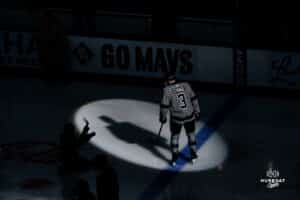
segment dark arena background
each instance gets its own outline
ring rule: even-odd
[[[184,1],[179,3],[168,1],[164,3],[155,1],[119,0],[103,1],[100,5],[87,8],[30,7],[34,1],[23,2],[14,0],[0,7],[0,92],[0,200],[59,200],[63,199],[110,200],[265,200],[300,199],[300,135],[299,115],[300,79],[300,37],[297,7],[286,2],[222,1],[211,0],[198,2]],[[176,75],[177,81],[188,82],[196,93],[200,108],[200,115],[196,123],[195,134],[198,159],[194,163],[190,162],[189,142],[184,129],[180,131],[179,146],[179,158],[175,166],[170,165],[171,155],[171,136],[169,120],[162,127],[159,120],[165,77],[170,72]]]

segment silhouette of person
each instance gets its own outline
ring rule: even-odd
[[[85,125],[81,134],[77,136],[74,125],[70,123],[66,123],[64,127],[64,129],[60,136],[60,162],[61,166],[60,167],[61,173],[68,172],[69,170],[74,171],[78,170],[81,171],[87,169],[89,169],[91,164],[88,159],[83,158],[79,154],[80,147],[85,144],[94,136],[95,136],[95,132],[89,133],[89,124],[87,120]]]
[[[108,160],[108,158],[104,155],[98,155],[96,158],[96,186],[97,199],[100,200],[119,200],[119,186],[117,173]]]
[[[96,200],[96,198],[94,194],[90,191],[90,187],[88,182],[83,179],[79,179],[77,183],[74,188],[74,200]]]
[[[168,162],[168,160],[156,147],[156,146],[168,150],[169,148],[165,138],[155,138],[155,135],[151,132],[147,130],[137,126],[134,124],[127,122],[118,122],[107,116],[100,116],[99,118],[109,124],[108,128],[111,132],[113,134],[118,138],[132,144],[137,144],[146,149],[158,157]]]
[[[61,193],[64,200],[73,200],[75,195],[74,193],[74,189],[78,180],[78,177],[73,173],[69,173],[67,174],[63,174],[59,176],[61,182],[62,188],[62,189]]]
[[[295,174],[296,182],[296,186],[297,192],[298,190],[300,194],[300,162],[298,161],[295,166]]]

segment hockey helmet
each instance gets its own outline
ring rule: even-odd
[[[167,73],[165,76],[165,80],[168,81],[176,80],[176,75],[173,73]]]

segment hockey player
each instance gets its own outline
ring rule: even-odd
[[[160,122],[164,124],[167,120],[167,114],[170,110],[170,120],[171,142],[171,146],[172,158],[171,162],[172,166],[176,166],[176,160],[178,159],[179,151],[179,135],[183,126],[185,130],[188,137],[188,142],[190,149],[190,153],[193,164],[197,158],[197,154],[195,132],[195,119],[199,119],[200,109],[197,97],[194,92],[190,86],[187,82],[177,83],[175,75],[169,74],[166,78],[165,86],[163,90],[163,95],[160,106]]]

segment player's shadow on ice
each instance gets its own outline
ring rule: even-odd
[[[99,119],[107,123],[108,123],[107,129],[108,128],[112,134],[121,140],[125,141],[128,143],[132,144],[136,144],[146,149],[152,153],[154,155],[166,161],[166,162],[170,162],[169,161],[157,148],[158,147],[165,149],[169,151],[169,144],[168,146],[167,141],[165,138],[159,137],[152,132],[149,131],[129,122],[118,122],[111,118],[112,117],[104,116],[99,116]]]

